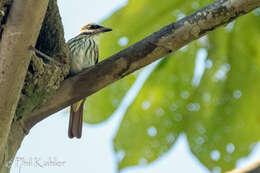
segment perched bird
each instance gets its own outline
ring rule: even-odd
[[[79,34],[75,37],[69,40],[67,44],[68,44],[70,51],[71,68],[70,71],[71,75],[74,75],[89,67],[98,63],[99,54],[98,45],[96,41],[96,36],[97,36],[101,33],[112,31],[112,29],[108,28],[92,23],[91,23],[82,27]],[[82,134],[83,111],[84,101],[85,103],[86,98],[82,100],[72,105],[71,104],[70,113],[70,118],[69,123],[68,136],[71,138],[75,137],[80,138]]]

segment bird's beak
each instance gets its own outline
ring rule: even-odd
[[[110,28],[105,27],[101,27],[100,30],[100,32],[109,32],[113,30]]]

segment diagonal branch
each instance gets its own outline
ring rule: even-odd
[[[217,1],[178,21],[169,25],[154,33],[137,43],[127,48],[96,65],[96,66],[86,70],[83,72],[72,78],[65,80],[62,85],[49,101],[26,117],[24,121],[26,128],[30,129],[35,124],[50,115],[70,105],[79,100],[96,92],[110,84],[139,69],[147,65],[164,56],[177,50],[192,41],[199,38],[220,26],[225,25],[241,15],[245,14],[260,6],[260,0],[217,0]]]

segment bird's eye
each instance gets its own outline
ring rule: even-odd
[[[91,29],[97,29],[101,27],[97,25],[91,25],[87,28],[89,29],[93,30]]]

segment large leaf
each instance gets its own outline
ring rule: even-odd
[[[183,52],[176,52],[175,56],[164,59],[146,82],[132,105],[128,110],[114,140],[115,152],[124,152],[125,156],[119,163],[119,167],[120,169],[127,166],[136,165],[143,161],[150,162],[154,160],[164,153],[168,151],[177,138],[180,132],[183,131],[184,124],[183,123],[183,105],[189,97],[189,95],[193,90],[191,84],[193,73],[196,51],[198,48],[196,44],[192,44]]]
[[[176,19],[184,16],[184,14],[188,14],[204,5],[210,1],[208,0],[202,0],[192,3],[188,0],[159,0],[161,1],[153,0],[129,0],[128,4],[124,7],[115,12],[115,13],[103,22],[103,25],[113,28],[113,32],[102,35],[100,42],[100,59],[107,57],[132,44],[140,40],[164,26],[176,20]],[[85,113],[85,121],[89,123],[98,123],[107,119],[119,105],[127,90],[128,90],[135,80],[135,75],[129,75],[129,76],[100,91],[87,99]]]
[[[247,16],[242,17],[235,22],[233,30],[226,29],[222,29],[209,35],[210,41],[209,57],[213,63],[213,68],[207,70],[201,84],[192,97],[191,103],[200,103],[200,111],[196,112],[186,112],[186,119],[187,123],[190,128],[186,130],[190,145],[193,152],[205,166],[212,170],[217,169],[228,170],[233,169],[236,162],[239,158],[247,156],[251,151],[253,144],[259,141],[260,137],[259,130],[260,132],[260,108],[258,105],[259,101],[260,75],[260,51],[259,47],[260,43],[260,18],[252,14]],[[209,98],[205,100],[205,95]]]
[[[210,170],[228,170],[233,169],[236,162],[239,158],[246,156],[250,153],[252,147],[259,139],[260,108],[258,99],[260,84],[260,17],[250,14],[237,20],[232,26],[232,24],[211,33],[208,37],[207,43],[204,47],[208,53],[208,58],[207,63],[212,62],[213,66],[208,66],[200,84],[198,87],[192,86],[192,79],[194,67],[195,57],[199,47],[196,43],[192,43],[185,50],[185,52],[177,52],[170,58],[164,61],[151,75],[141,90],[139,94],[127,111],[114,140],[114,144],[115,152],[125,154],[119,160],[119,169],[129,166],[136,165],[144,162],[151,162],[169,150],[180,133],[185,131],[193,154]]]

